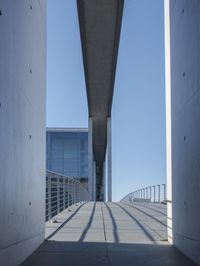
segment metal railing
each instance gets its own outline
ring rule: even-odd
[[[142,201],[147,202],[162,203],[166,204],[166,184],[158,184],[160,185],[147,186],[149,187],[142,188],[130,193],[120,200],[126,202]]]
[[[88,201],[89,199],[89,194],[86,188],[85,188],[81,185],[80,181],[75,179],[64,176],[61,175],[53,172],[47,171],[46,174],[46,221],[50,220],[53,217],[62,211],[70,206],[79,202]]]

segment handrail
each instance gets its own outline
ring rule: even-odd
[[[160,185],[156,185],[150,186],[136,190],[128,194],[120,200],[122,201],[120,202],[129,202],[140,201],[147,202],[162,203],[166,204],[167,200],[166,199],[166,184],[158,184]]]
[[[56,215],[62,211],[70,206],[79,202],[88,201],[89,199],[89,193],[87,189],[81,185],[80,181],[76,179],[58,174],[58,173],[47,171],[46,174],[46,221],[50,220]]]

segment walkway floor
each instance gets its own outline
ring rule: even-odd
[[[166,231],[166,206],[161,204],[145,203],[135,203],[130,206],[120,203],[98,203],[91,202],[75,206],[70,211],[66,210],[54,218],[58,223],[47,223],[47,239],[26,261],[22,266],[134,266],[132,265],[141,266],[190,266],[195,265],[169,244],[166,240],[167,236]]]

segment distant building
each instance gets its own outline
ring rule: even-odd
[[[46,137],[46,164],[47,170],[61,174],[72,178],[79,179],[84,186],[88,188],[88,129],[82,129],[60,128],[47,128]]]

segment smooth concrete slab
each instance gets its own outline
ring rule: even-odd
[[[196,265],[188,259],[166,241],[167,237],[166,218],[166,206],[155,205],[147,203],[135,203],[131,205],[127,205],[120,203],[99,203],[89,202],[81,205],[72,207],[71,212],[65,211],[53,218],[59,220],[66,215],[66,219],[63,224],[59,224],[58,227],[52,235],[24,262],[23,266],[65,266],[122,266],[142,265],[157,266],[189,266]],[[157,212],[154,210],[162,210],[163,214]]]

